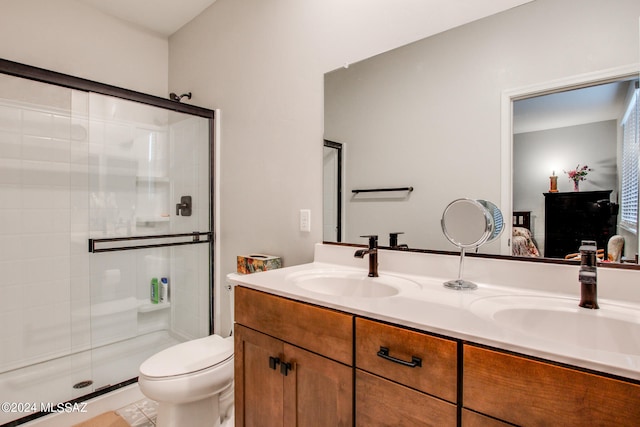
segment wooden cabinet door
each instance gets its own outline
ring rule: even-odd
[[[348,427],[353,425],[353,376],[351,367],[304,350],[240,325],[235,326],[235,396],[236,426],[255,427],[269,427],[273,426],[286,427]],[[272,358],[277,358],[277,362],[273,362]]]
[[[290,372],[284,378],[284,427],[347,427],[353,425],[353,377],[352,368],[297,347],[285,344],[284,348],[285,360],[290,366]]]
[[[339,312],[302,303],[238,286],[235,291],[235,396],[236,426],[332,427],[353,426],[353,316]]]
[[[364,427],[389,426],[418,427],[455,427],[457,423],[457,410],[456,405],[363,371],[356,368],[356,425]]]
[[[284,360],[283,342],[240,325],[235,326],[235,412],[236,426],[257,427],[283,427],[284,405],[283,407],[284,385],[283,376],[280,371],[280,366],[270,367],[270,357],[277,357]]]

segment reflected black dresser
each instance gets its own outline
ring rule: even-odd
[[[570,253],[577,253],[582,240],[596,240],[598,249],[604,249],[606,254],[608,239],[616,233],[616,229],[618,205],[610,202],[611,189],[604,191],[591,191],[544,193],[545,199],[545,234],[544,257],[563,258]]]

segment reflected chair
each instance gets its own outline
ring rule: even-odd
[[[596,256],[599,261],[617,262],[621,262],[623,253],[624,245],[624,237],[617,235],[613,235],[609,240],[607,246],[607,260],[604,259],[604,249],[597,249]],[[566,255],[564,259],[569,260],[580,260],[580,253],[572,253],[567,255]]]
[[[607,247],[608,260],[611,262],[621,262],[623,253],[625,240],[622,236],[618,235],[614,235],[609,239]]]

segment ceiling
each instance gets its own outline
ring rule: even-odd
[[[174,33],[215,2],[217,0],[77,0],[80,2],[95,8],[106,14],[167,37]]]
[[[75,0],[101,11],[106,14],[167,37],[174,33],[214,3],[217,0]],[[394,7],[411,10],[425,14],[425,18],[437,15],[439,10],[452,11],[462,7],[471,8],[475,11],[471,15],[485,16],[487,11],[499,11],[533,0],[483,0],[483,2],[475,2],[471,0],[402,0],[409,4],[400,3]],[[343,0],[345,5],[370,2],[371,7],[379,7],[374,0]],[[387,3],[389,0],[377,0],[378,3]],[[302,2],[311,0],[298,0]],[[334,3],[340,3],[334,0]],[[449,6],[453,3],[453,7]]]
[[[562,92],[520,100],[514,103],[513,116],[513,134],[565,127],[608,120],[618,119],[624,111],[626,96],[628,92],[630,81],[621,81]]]
[[[520,133],[613,119],[620,114],[626,91],[626,86],[620,83],[605,85],[522,100],[514,103],[514,133]],[[217,0],[77,0],[106,14],[167,37],[173,34],[213,4]]]

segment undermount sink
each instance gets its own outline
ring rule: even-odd
[[[544,339],[588,349],[626,354],[640,355],[640,311],[615,304],[600,304],[600,310],[592,310],[579,307],[577,299],[559,297],[531,296],[498,296],[484,298],[474,301],[469,308],[474,314],[491,320],[506,328],[527,336]]]
[[[411,280],[396,276],[380,274],[380,277],[368,277],[367,274],[359,271],[310,271],[308,272],[293,273],[287,276],[286,280],[290,281],[296,286],[302,289],[312,292],[326,295],[346,297],[369,298],[382,298],[396,295],[405,290],[421,288],[419,284]]]

